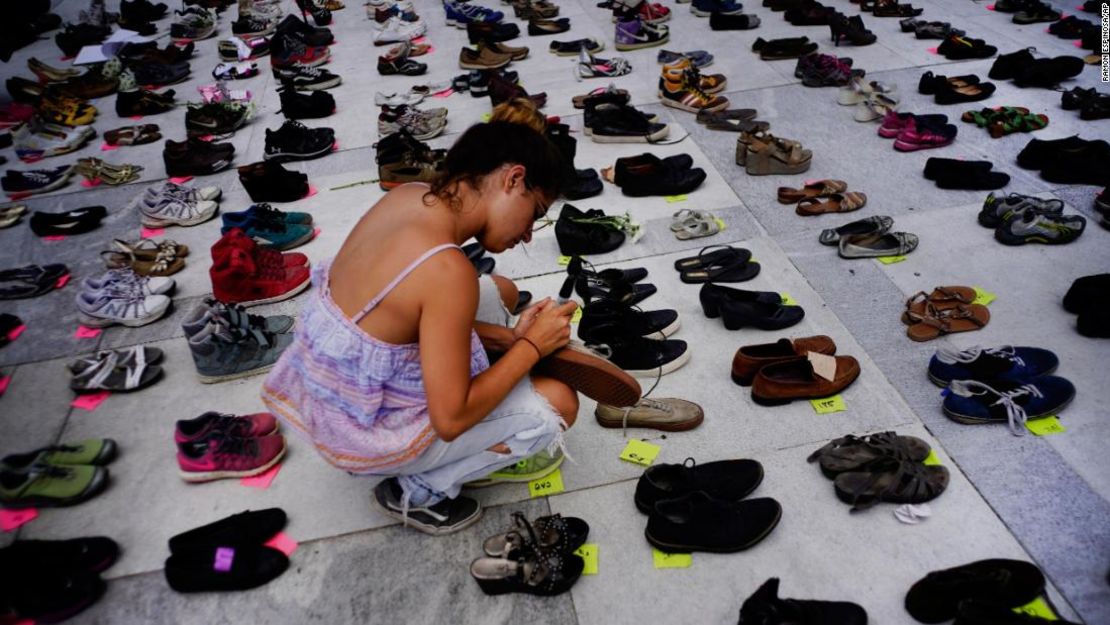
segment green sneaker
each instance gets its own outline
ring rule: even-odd
[[[488,486],[500,483],[510,483],[529,482],[546,476],[558,469],[565,457],[560,449],[554,456],[543,451],[509,466],[494,472],[485,478],[466,483],[464,487],[475,488]]]
[[[108,482],[108,472],[107,468],[84,465],[66,467],[37,464],[25,472],[0,471],[0,505],[10,508],[45,507],[56,507],[73,505],[89,499],[103,490]]]
[[[112,461],[117,456],[117,445],[113,439],[89,439],[80,441],[42,448],[31,452],[6,456],[0,459],[0,466],[17,471],[26,471],[37,461],[42,464],[61,466],[80,465],[103,465]]]

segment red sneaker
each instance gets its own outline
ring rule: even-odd
[[[278,425],[275,417],[269,413],[259,413],[242,416],[237,416],[209,411],[193,419],[176,421],[175,442],[180,444],[204,441],[212,436],[236,438],[256,438],[278,433]]]
[[[212,246],[213,260],[226,255],[231,248],[238,248],[249,252],[258,264],[280,266],[288,268],[309,267],[309,259],[304,253],[290,252],[284,253],[258,246],[253,240],[238,228],[233,228]]]
[[[179,475],[187,482],[202,482],[220,479],[250,477],[264,473],[278,463],[285,453],[285,439],[280,434],[253,438],[214,437],[206,441],[182,444],[178,446]]]
[[[214,263],[210,270],[214,298],[224,303],[250,306],[281,301],[291,298],[308,287],[310,283],[310,271],[304,266],[288,268],[271,264],[256,262],[249,252],[243,249],[233,247],[222,255],[214,255]]]

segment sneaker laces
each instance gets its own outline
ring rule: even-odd
[[[710,102],[714,98],[701,88],[700,83],[700,75],[695,70],[687,69],[683,75],[683,85],[689,92],[694,94],[701,102],[706,103]]]
[[[622,408],[622,437],[627,438],[627,424],[629,416],[632,410],[639,407],[646,407],[656,409],[671,414],[674,410],[672,406],[660,401],[643,396],[634,406],[627,406]],[[655,388],[653,384],[652,390]]]
[[[1025,366],[1024,360],[1017,355],[1014,346],[1002,346],[995,348],[982,348],[977,345],[961,351],[952,347],[947,346],[939,348],[936,353],[938,360],[946,364],[954,364],[958,362],[967,364],[976,360],[983,354],[994,356],[1012,361],[1017,366]]]
[[[1003,406],[1006,411],[1010,432],[1016,436],[1024,436],[1027,414],[1024,408],[1017,403],[1017,399],[1026,396],[1033,398],[1044,398],[1043,394],[1034,384],[1025,384],[1006,391],[1000,391],[984,383],[973,380],[955,380],[950,383],[949,388],[951,392],[964,397],[970,397],[978,395],[994,394],[999,398],[989,406]]]
[[[22,172],[23,177],[30,180],[31,182],[45,184],[50,182],[50,177],[46,174],[36,170],[30,171]]]

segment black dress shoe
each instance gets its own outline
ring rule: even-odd
[[[660,501],[648,521],[645,536],[654,547],[667,552],[687,552],[698,551],[728,553],[744,550],[757,544],[772,532],[781,518],[782,508],[774,499],[764,498],[735,501],[719,500],[699,491],[681,498]]]
[[[933,95],[941,88],[954,83],[957,84],[976,85],[980,83],[979,77],[972,75],[955,76],[950,78],[943,75],[935,75],[930,71],[926,71],[921,77],[919,81],[918,90],[921,94]]]
[[[745,600],[741,608],[738,625],[784,625],[788,623],[796,623],[810,625],[867,625],[867,613],[861,606],[850,602],[792,599],[782,599],[778,597],[779,578],[770,578],[758,590]]]
[[[757,461],[749,459],[721,460],[696,465],[693,458],[688,458],[684,464],[659,464],[651,466],[642,474],[637,483],[634,499],[637,509],[644,514],[651,514],[659,502],[682,497],[701,490],[716,499],[733,502],[744,499],[758,487],[764,476],[763,466]]]
[[[289,567],[289,559],[280,551],[266,546],[241,544],[236,546],[207,546],[176,553],[165,561],[165,576],[170,587],[177,592],[191,592],[243,590],[261,586],[281,575]]]
[[[1069,313],[1078,314],[1110,298],[1110,273],[1105,273],[1081,277],[1075,280],[1063,298],[1063,306]]]
[[[1020,87],[1030,87],[1053,88],[1061,82],[1078,76],[1086,65],[1081,58],[1072,56],[1060,56],[1049,59],[1038,59],[1031,63],[1020,68],[1014,77],[1014,84]]]
[[[1031,139],[1017,156],[1017,162],[1020,167],[1027,169],[1041,169],[1057,158],[1058,154],[1080,150],[1090,142],[1077,136],[1073,136],[1061,139],[1049,140]]]
[[[956,87],[946,80],[943,84],[937,86],[934,98],[936,103],[941,105],[975,102],[989,98],[997,89],[993,83],[982,83],[960,87]]]
[[[37,211],[32,214],[30,221],[30,227],[37,236],[60,236],[81,234],[92,230],[99,226],[102,219],[107,215],[106,208],[102,206],[91,206],[58,213],[50,213]]]
[[[13,570],[30,570],[46,572],[59,570],[98,573],[107,569],[117,560],[119,553],[119,545],[113,540],[106,537],[89,537],[66,540],[17,540],[7,547],[0,550],[0,566]]]
[[[1011,608],[1027,604],[1043,592],[1045,587],[1045,577],[1037,566],[1027,562],[1004,559],[988,559],[974,562],[949,569],[931,572],[912,586],[905,597],[905,608],[915,620],[925,623],[940,623],[951,620],[956,616],[958,604],[963,600],[982,598],[997,602]]]
[[[621,229],[605,221],[607,216],[601,210],[595,209],[583,212],[567,202],[563,207],[555,224],[555,234],[561,254],[568,256],[589,256],[611,252],[621,246],[627,237]]]
[[[1046,181],[1063,184],[1082,184],[1100,186],[1110,185],[1110,145],[1106,141],[1099,140],[1090,142],[1086,146],[1074,151],[1064,151],[1058,154],[1056,158],[1045,166],[1041,171],[1041,177]]]

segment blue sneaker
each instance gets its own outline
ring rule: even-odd
[[[1075,387],[1069,380],[1055,376],[1042,376],[1023,380],[997,380],[986,383],[973,380],[952,380],[943,404],[944,413],[950,418],[960,423],[971,424],[1007,422],[1012,433],[1018,436],[1024,435],[1026,420],[1055,415],[1075,397]]]
[[[464,29],[469,23],[498,23],[505,17],[502,12],[475,5],[450,2],[443,2],[446,13],[446,24]]]
[[[246,211],[223,214],[223,235],[235,228],[239,228],[259,245],[278,251],[288,250],[308,242],[314,237],[315,233],[311,224],[295,223],[273,218],[263,211],[255,210],[257,204]]]
[[[1052,352],[1041,348],[1004,346],[995,348],[981,348],[977,346],[961,351],[951,348],[939,348],[930,361],[928,368],[928,374],[931,381],[939,386],[945,387],[953,380],[975,380],[985,382],[998,379],[1009,380],[1019,380],[1049,374],[1056,370],[1059,363],[1058,357]]]
[[[714,13],[718,13],[724,15],[738,15],[742,13],[742,4],[733,0],[694,0],[691,4],[691,12],[700,17],[708,17]]]
[[[311,214],[303,212],[287,212],[276,209],[267,203],[257,203],[251,205],[246,211],[221,213],[226,227],[238,227],[228,225],[229,221],[239,221],[248,217],[299,225],[309,225],[313,223],[313,218]]]

